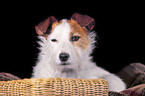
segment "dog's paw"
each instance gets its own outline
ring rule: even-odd
[[[122,91],[126,89],[126,84],[117,76],[113,74],[109,74],[111,75],[107,75],[101,78],[107,80],[109,84],[109,90],[113,91],[117,91],[118,92]]]

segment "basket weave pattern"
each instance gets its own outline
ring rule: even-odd
[[[107,96],[108,94],[108,82],[102,79],[75,79],[57,78],[41,78],[39,79],[25,79],[21,80],[5,81],[0,81],[0,96],[13,96],[11,95],[20,96],[41,96],[39,95],[46,96],[80,96],[84,96],[88,95],[95,96],[93,95]]]

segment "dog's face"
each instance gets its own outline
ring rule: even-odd
[[[70,20],[62,19],[64,20],[58,21],[53,17],[52,16],[48,18],[48,19],[42,22],[35,27],[36,29],[37,34],[42,36],[46,39],[41,40],[43,41],[42,48],[42,54],[47,56],[44,57],[48,59],[52,59],[53,63],[51,64],[56,64],[56,66],[60,66],[64,67],[69,66],[77,66],[78,68],[79,63],[80,59],[85,59],[87,53],[88,55],[89,53],[89,46],[91,42],[90,38],[89,37],[89,32],[93,29],[95,20],[90,17],[86,15],[81,15],[77,13],[75,13]]]
[[[81,50],[83,50],[83,52],[88,50],[88,46],[90,41],[89,40],[88,35],[86,33],[77,22],[72,19],[70,20],[63,20],[58,22],[54,22],[51,32],[51,34],[47,37],[48,45],[51,46],[51,51],[53,48],[52,54],[54,54],[55,52],[56,57],[53,57],[56,59],[56,63],[62,65],[67,65],[75,63],[76,61],[75,59],[81,58],[79,57],[82,56]]]

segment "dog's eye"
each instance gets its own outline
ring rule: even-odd
[[[57,40],[55,39],[51,39],[52,42],[57,42]]]
[[[71,39],[71,41],[78,41],[80,37],[78,36],[72,36]]]

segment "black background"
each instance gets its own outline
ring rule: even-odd
[[[97,32],[98,38],[97,43],[98,41],[97,47],[92,55],[94,56],[93,62],[94,61],[98,63],[96,64],[114,73],[118,72],[120,70],[127,65],[131,63],[135,63],[137,62],[145,64],[144,45],[145,38],[144,33],[144,29],[143,12],[144,14],[142,3],[130,2],[129,3],[125,2],[107,2],[105,3],[89,2],[77,4],[74,2],[70,1],[70,3],[67,2],[63,5],[56,1],[55,3],[47,2],[43,2],[43,4],[39,2],[32,3],[28,2],[7,2],[2,5],[4,5],[1,9],[0,21],[1,25],[0,26],[1,30],[0,34],[1,48],[0,46],[1,52],[0,56],[1,60],[0,67],[0,72],[6,72],[11,73],[22,78],[30,78],[32,71],[32,66],[34,66],[37,58],[38,50],[38,44],[36,43],[37,37],[34,27],[40,22],[50,16],[53,16],[60,20],[64,18],[70,19],[73,13],[77,12],[81,14],[87,14],[95,19],[96,23],[94,30]]]

